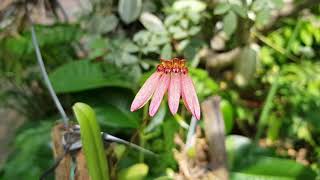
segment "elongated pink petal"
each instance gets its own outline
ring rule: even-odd
[[[164,74],[161,76],[156,89],[152,98],[149,109],[149,114],[152,118],[155,115],[160,105],[164,95],[166,92],[169,86],[170,80],[170,74]]]
[[[173,115],[177,113],[179,105],[179,101],[181,93],[181,77],[180,73],[171,73],[171,78],[168,93],[168,100],[169,108],[171,112]]]
[[[161,74],[163,74],[160,72],[155,72],[146,80],[144,84],[136,95],[131,105],[131,110],[132,112],[137,110],[144,106],[146,104],[153,94],[159,82]]]
[[[187,74],[182,74],[181,77],[181,82],[182,96],[184,103],[186,107],[192,114],[195,118],[199,120],[201,115],[199,102],[198,99],[191,77]]]

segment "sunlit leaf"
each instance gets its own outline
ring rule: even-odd
[[[184,9],[188,9],[195,12],[200,12],[205,10],[206,8],[206,4],[204,2],[196,0],[187,0],[189,1],[182,0],[178,0],[180,1],[176,1],[173,5],[173,9],[177,11],[180,11]]]
[[[225,131],[226,133],[230,133],[233,127],[234,119],[233,113],[233,109],[231,105],[228,101],[224,100],[222,100],[220,106],[222,112],[225,125]]]
[[[147,30],[157,33],[165,32],[165,28],[161,20],[156,16],[148,12],[143,12],[140,17],[140,21],[144,26]]]
[[[216,15],[220,15],[226,13],[230,8],[230,4],[228,3],[219,3],[214,9],[214,14]]]
[[[136,20],[139,16],[141,12],[142,6],[142,0],[119,0],[118,11],[120,15],[120,17],[124,22],[128,24]]]
[[[73,107],[74,112],[77,120],[79,122],[81,135],[81,139],[84,151],[85,157],[89,172],[90,176],[93,180],[108,180],[109,178],[108,168],[101,135],[101,131],[96,119],[95,113],[91,107],[86,104],[82,103],[76,103]]]
[[[227,15],[225,17],[224,15],[223,22],[224,26],[223,27],[223,31],[229,36],[231,36],[235,31],[237,27],[237,18],[234,12],[233,11],[229,11]]]
[[[149,169],[147,165],[142,163],[140,164],[136,164],[120,171],[118,174],[118,180],[142,180],[147,176]]]

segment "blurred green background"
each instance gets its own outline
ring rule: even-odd
[[[199,98],[201,102],[213,95],[221,95],[221,110],[225,120],[229,170],[231,179],[320,179],[320,6],[318,0],[143,0],[76,0],[60,1],[61,8],[55,0],[35,1],[28,2],[42,54],[53,86],[69,116],[74,121],[71,107],[76,102],[86,102],[96,111],[99,123],[103,131],[136,143],[159,154],[159,161],[119,144],[113,147],[120,157],[111,169],[120,172],[128,168],[142,168],[139,179],[173,179],[180,170],[172,150],[177,148],[174,139],[176,133],[184,140],[187,131],[186,126],[190,121],[190,115],[181,105],[177,116],[172,116],[164,102],[154,119],[145,115],[142,110],[132,113],[129,108],[135,94],[144,81],[154,70],[160,58],[184,57],[187,61]],[[23,0],[2,0],[0,9],[0,179],[36,179],[54,163],[50,133],[52,128],[60,118],[43,82],[36,59]],[[69,21],[62,16],[64,10]],[[142,167],[137,163],[145,163]],[[259,144],[252,148],[253,143]],[[201,119],[200,126],[204,125]]]

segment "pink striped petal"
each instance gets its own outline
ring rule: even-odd
[[[170,80],[170,74],[163,74],[160,79],[158,83],[157,87],[152,98],[149,109],[149,115],[152,117],[156,114],[163,98],[163,97],[167,90],[169,86]]]
[[[160,77],[162,73],[160,72],[155,72],[146,80],[142,87],[136,95],[131,105],[131,110],[132,112],[137,110],[144,106],[146,104],[153,94],[155,90],[158,83],[159,83]]]
[[[186,107],[192,114],[195,118],[199,120],[201,115],[199,102],[197,96],[191,77],[187,74],[182,74],[181,77],[181,82],[182,96],[184,103]]]
[[[171,78],[168,93],[168,100],[169,108],[171,112],[173,115],[177,113],[179,105],[179,101],[181,93],[181,77],[180,73],[171,73]]]

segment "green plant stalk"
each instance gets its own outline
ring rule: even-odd
[[[90,176],[93,180],[109,180],[109,174],[107,162],[101,135],[100,133],[101,131],[96,119],[95,113],[92,108],[88,105],[83,103],[77,103],[73,106],[73,110],[75,114],[76,118],[80,125],[81,139],[88,168]]]
[[[280,74],[281,73],[278,73],[275,78],[274,82],[272,84],[271,89],[270,89],[268,94],[267,97],[265,104],[263,107],[261,114],[258,121],[258,129],[254,140],[254,144],[257,144],[262,135],[263,130],[266,124],[266,121],[269,113],[272,107],[273,106],[272,101],[273,100],[277,90],[278,86],[278,82]]]
[[[298,61],[299,59],[295,56],[292,55],[288,53],[287,54],[287,50],[272,43],[269,39],[258,32],[252,32],[253,35],[262,42],[276,51],[282,55],[287,57],[287,58],[292,60],[293,61]]]
[[[143,122],[142,126],[143,127],[139,128],[139,135],[140,145],[143,149],[145,145],[145,144],[144,133],[145,123]],[[143,120],[144,122],[147,119],[148,115],[148,106],[144,106],[143,111]],[[144,153],[140,151],[139,154],[139,162],[142,162],[140,163],[144,162]]]

